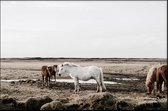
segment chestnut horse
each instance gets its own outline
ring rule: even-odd
[[[50,79],[53,75],[56,83],[56,75],[57,69],[57,65],[49,66],[49,67],[45,65],[46,66],[42,66],[41,71],[42,78],[43,84],[44,86],[44,76],[45,78],[45,84],[48,86],[50,83]]]
[[[164,81],[167,87],[167,65],[156,65],[158,66],[154,66],[149,69],[146,79],[145,85],[147,89],[147,94],[151,94],[152,90],[153,91],[154,87],[154,83],[156,80],[157,85],[157,89],[160,94],[161,90],[161,86],[163,83]]]
[[[161,87],[164,80],[164,84],[166,87],[167,90],[167,82],[168,78],[167,71],[167,65],[163,65],[159,67],[158,66],[156,73],[156,77],[157,87],[159,94],[162,90],[160,89],[163,87]]]
[[[147,94],[151,94],[151,93],[154,88],[154,83],[156,80],[156,75],[157,67],[159,66],[152,66],[149,70],[147,74],[146,81],[145,80],[145,85],[147,90]]]
[[[55,84],[56,82],[56,77],[57,69],[57,65],[52,65],[54,66],[49,66],[48,68],[50,73],[49,80],[50,83],[50,77],[54,76]]]
[[[48,66],[44,65],[46,66],[42,66],[41,68],[41,72],[43,85],[44,85],[44,76],[45,78],[45,83],[48,87],[50,79],[50,72],[48,68]]]

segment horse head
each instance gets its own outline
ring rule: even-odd
[[[57,72],[58,66],[59,65],[53,65],[53,69],[56,73]]]
[[[61,76],[61,74],[65,72],[64,69],[64,64],[60,64],[59,66],[58,64],[58,75]]]
[[[58,75],[61,76],[61,74],[66,73],[68,73],[66,72],[70,69],[69,68],[73,67],[77,67],[79,66],[69,62],[65,62],[59,65],[58,66]]]

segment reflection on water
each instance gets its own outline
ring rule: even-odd
[[[16,79],[14,80],[1,80],[1,82],[14,82],[23,81],[27,81],[27,79]],[[74,82],[73,79],[58,79],[55,81],[60,82],[64,82],[73,83]],[[128,80],[132,81],[137,80],[141,80],[137,78],[115,78],[113,79],[120,80]],[[85,81],[79,80],[80,83],[92,83],[96,84],[96,81],[93,79],[89,79],[91,80]],[[104,81],[105,84],[122,84],[117,82],[111,81]],[[30,79],[35,81],[38,79]],[[54,81],[54,79],[51,79],[51,81]]]
[[[60,82],[64,82],[73,83],[74,82],[73,79],[58,79],[55,81]],[[21,81],[25,81],[28,79],[17,79],[15,80],[1,80],[1,82],[16,82]],[[79,80],[79,83],[92,83],[96,84],[96,81],[93,79],[89,79],[91,80],[85,81]],[[104,84],[119,84],[121,83],[110,81],[104,81]],[[30,79],[35,81],[38,79]],[[54,81],[54,79],[51,79],[51,81]]]
[[[139,80],[141,79],[135,78],[115,78],[113,79],[120,80]]]
[[[29,79],[13,79],[11,80],[1,80],[1,82],[14,82],[23,81],[27,81]],[[36,81],[38,79],[30,79]]]
[[[58,79],[55,81],[62,82],[66,82],[73,83],[74,82],[73,79]],[[79,83],[95,83],[96,85],[96,81],[93,79],[89,79],[91,80],[85,81],[79,80]],[[119,84],[121,83],[110,81],[104,81],[104,84]]]

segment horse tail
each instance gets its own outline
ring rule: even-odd
[[[100,80],[102,87],[105,92],[106,88],[104,84],[103,73],[102,68],[100,68]]]

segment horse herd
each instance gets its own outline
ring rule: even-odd
[[[102,68],[96,66],[92,66],[82,67],[78,65],[68,62],[64,62],[63,64],[50,66],[46,66],[46,65],[41,67],[41,72],[43,84],[44,85],[46,84],[48,87],[50,83],[50,79],[53,75],[56,83],[56,76],[57,74],[60,76],[65,73],[68,73],[73,80],[74,80],[75,90],[73,91],[78,92],[79,92],[80,89],[79,84],[79,80],[81,80],[86,81],[90,79],[94,79],[96,81],[97,85],[97,92],[107,91],[103,81],[103,73]],[[167,64],[162,64],[164,65],[160,65],[152,66],[149,70],[146,77],[145,85],[147,92],[147,94],[151,94],[154,90],[158,90],[156,91],[159,93],[163,92],[162,91],[162,83],[165,86],[164,91],[166,87],[166,91],[167,89],[167,82],[168,78],[167,71]],[[156,89],[155,88],[155,82],[156,84]]]

